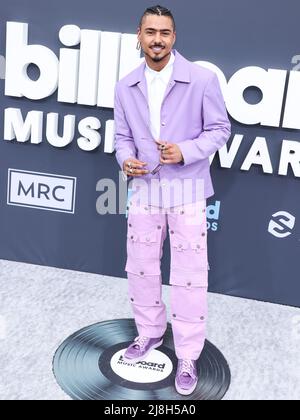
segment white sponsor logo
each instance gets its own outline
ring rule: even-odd
[[[295,225],[295,221],[296,221],[295,217],[289,213],[284,211],[280,211],[272,215],[273,219],[269,222],[268,232],[274,236],[281,239],[290,236]]]
[[[168,356],[158,350],[154,350],[142,361],[135,363],[135,364],[125,361],[123,357],[125,350],[123,349],[114,355],[111,360],[111,368],[117,375],[126,380],[138,383],[153,383],[161,381],[167,378],[172,373],[173,365]]]
[[[74,214],[75,210],[76,186],[76,178],[56,175],[9,169],[8,174],[8,191],[7,204],[9,205],[36,208],[45,210],[62,212]]]

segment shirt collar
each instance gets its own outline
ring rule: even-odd
[[[165,67],[160,71],[156,71],[150,68],[146,61],[145,64],[146,64],[145,68],[145,71],[147,75],[150,79],[152,81],[155,77],[159,76],[161,79],[167,83],[168,82],[169,78],[168,76],[170,67],[174,67],[173,66],[175,60],[175,56],[172,50],[171,53],[169,61]],[[168,79],[168,80],[166,80],[166,76]]]
[[[187,83],[191,83],[191,63],[184,57],[175,49],[171,50],[173,51],[175,57],[175,61],[173,65],[172,79],[174,82]],[[138,83],[143,94],[146,95],[145,61],[143,57],[141,64],[127,76],[125,81],[126,85],[130,87],[135,87]]]

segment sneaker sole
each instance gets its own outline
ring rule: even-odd
[[[175,387],[177,392],[182,395],[186,396],[192,394],[195,390],[197,386],[198,381],[193,387],[188,390],[180,388],[176,381],[175,382]]]
[[[160,341],[160,342],[152,346],[142,357],[131,359],[129,359],[123,355],[123,359],[127,362],[135,363],[141,361],[142,361],[148,356],[151,351],[159,347],[163,344],[163,340]]]

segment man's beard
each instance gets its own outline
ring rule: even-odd
[[[152,61],[157,62],[158,62],[162,61],[165,57],[166,56],[162,57],[157,57],[157,56],[153,58],[151,56]]]
[[[167,57],[169,54],[170,56],[170,52],[166,54],[161,56],[160,58],[160,56],[156,56],[152,57],[151,55],[147,53],[146,55],[154,62],[157,63],[161,61]],[[145,51],[144,54],[145,56]]]

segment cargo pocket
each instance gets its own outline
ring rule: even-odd
[[[179,237],[174,235],[170,237],[171,251],[171,269],[176,267],[183,268],[188,266],[188,256],[189,242],[183,240]]]
[[[143,306],[148,307],[154,307],[162,305],[161,279],[159,275],[139,274],[135,274],[128,271],[128,291],[130,302],[135,305]]]
[[[171,268],[170,277],[170,285],[179,286],[189,289],[201,287],[208,287],[208,270],[203,269],[196,271],[189,271],[177,268]]]
[[[160,226],[155,229],[149,232],[142,233],[138,232],[134,229],[132,227],[128,227],[127,238],[127,254],[133,258],[142,259],[160,259],[160,251],[162,231],[162,227]]]
[[[207,245],[206,235],[200,237],[199,241],[191,241],[191,242],[182,240],[179,236],[173,235],[171,238],[171,270],[177,270],[184,271],[197,274],[200,271],[204,271],[208,270],[208,266]]]
[[[160,260],[149,260],[135,259],[128,256],[125,268],[125,271],[141,277],[148,276],[159,276],[161,273],[160,264]]]
[[[171,305],[172,319],[174,320],[199,323],[200,322],[206,322],[207,314],[207,287],[197,287],[188,289],[184,287],[176,286],[172,286],[171,293]]]
[[[207,241],[207,233],[203,232],[199,240],[195,242],[195,241],[190,243],[191,251],[192,249],[191,267],[192,267],[196,270],[209,270],[208,258]]]

